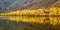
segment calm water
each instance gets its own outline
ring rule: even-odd
[[[36,17],[24,16],[0,16],[0,30],[60,30],[60,17]]]

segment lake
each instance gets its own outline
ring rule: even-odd
[[[29,16],[0,16],[0,30],[60,30],[60,17],[39,17],[35,16],[37,17],[33,16],[35,17]]]

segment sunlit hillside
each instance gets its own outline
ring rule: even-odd
[[[56,7],[52,7],[48,9],[42,9],[30,10],[24,10],[20,11],[18,10],[14,12],[13,11],[6,13],[1,13],[0,16],[4,16],[11,15],[49,15],[47,14],[52,15],[60,15],[60,8]]]
[[[38,9],[36,10],[28,10],[18,11],[18,10],[14,12],[12,11],[13,12],[4,13],[0,14],[1,15],[45,15],[44,10],[42,9]]]
[[[7,15],[60,15],[60,0],[52,0],[51,2],[50,0],[47,1],[47,0],[45,1],[45,3],[41,3],[42,7],[39,4],[38,5],[36,5],[37,3],[39,3],[40,1],[35,2],[36,0],[34,0],[34,2],[30,2],[35,4],[32,4],[32,6],[30,7],[31,4],[30,3],[23,3],[22,7],[24,7],[23,9],[25,10],[22,10],[20,9],[20,10],[17,9],[16,11],[11,11],[6,13],[0,13],[0,16],[7,16]],[[28,4],[30,8],[28,8]],[[47,6],[48,8],[45,8]],[[21,7],[18,7],[18,8],[21,8]],[[37,9],[35,7],[38,7]],[[27,9],[24,9],[24,8],[27,8]],[[47,3],[45,4],[45,3]],[[27,6],[25,7],[25,6]],[[44,6],[46,6],[44,7]],[[35,3],[34,2],[35,2]],[[35,3],[36,3],[36,4]],[[51,4],[52,3],[52,4]],[[43,4],[44,4],[44,5]],[[39,6],[39,7],[38,6]],[[43,7],[43,8],[42,7]]]

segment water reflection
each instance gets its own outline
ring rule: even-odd
[[[0,19],[8,20],[13,21],[17,21],[17,22],[21,21],[25,22],[29,23],[27,22],[32,23],[37,23],[44,24],[48,23],[52,25],[55,25],[60,24],[60,17],[36,17],[24,16],[0,16]]]
[[[23,16],[3,16],[1,17],[0,18],[1,19],[7,19],[12,21],[16,20],[14,21],[18,21],[29,22],[36,23],[34,22],[38,23],[42,23],[46,20],[43,20],[47,18],[48,17],[35,17]]]

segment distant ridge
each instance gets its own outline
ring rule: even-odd
[[[16,10],[27,10],[27,9],[40,9],[40,8],[45,8],[45,9],[50,8],[51,6],[56,6],[55,4],[60,3],[60,0],[27,0],[25,1],[23,0],[23,2],[17,1],[18,3],[13,3],[13,4],[11,4],[8,6],[6,3],[7,7],[5,7],[6,9],[3,10],[0,10],[0,13],[3,13],[4,12],[5,13],[6,12],[16,11]],[[9,2],[9,1],[6,1],[6,2]],[[13,4],[15,4],[13,5]],[[12,6],[10,7],[10,6]],[[13,1],[13,0],[12,0]],[[15,1],[15,0],[14,1]],[[3,8],[3,7],[2,7]]]

